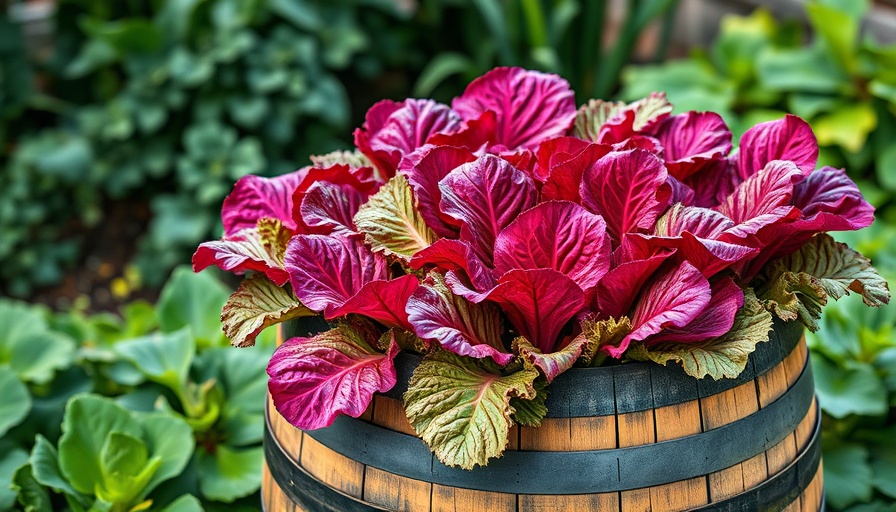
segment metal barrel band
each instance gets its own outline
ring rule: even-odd
[[[785,322],[775,319],[769,341],[758,344],[755,351],[751,354],[746,368],[737,378],[714,381],[710,379],[696,379],[686,374],[679,365],[663,366],[652,363],[636,363],[594,368],[573,368],[557,377],[551,384],[546,404],[548,411],[547,416],[560,418],[606,416],[647,410],[694,400],[726,391],[767,373],[782,362],[800,342],[803,328],[799,322]],[[413,372],[422,359],[421,355],[403,352],[396,358],[397,385],[382,395],[401,400]],[[314,317],[287,322],[284,332],[285,336],[305,336],[329,328],[326,322]],[[603,394],[594,394],[593,389],[608,389],[614,392]]]
[[[813,435],[803,452],[786,468],[761,484],[749,490],[725,500],[707,505],[696,510],[703,512],[722,512],[763,511],[782,510],[795,501],[810,484],[818,470],[822,455],[820,434],[821,418],[819,413],[816,418]],[[824,511],[824,503],[822,499],[819,510]]]
[[[265,459],[272,477],[282,492],[293,502],[300,505],[306,512],[379,512],[387,510],[373,506],[341,492],[327,485],[308,473],[286,454],[283,448],[273,436],[272,436],[269,421],[264,433],[264,443]]]
[[[413,479],[448,486],[494,492],[554,495],[569,494],[590,494],[644,488],[697,477],[727,468],[766,451],[792,433],[810,408],[814,395],[811,367],[807,364],[793,387],[771,404],[739,421],[699,434],[642,446],[606,450],[567,452],[507,451],[501,458],[490,460],[488,466],[469,471],[446,466],[440,463],[425,444],[417,437],[389,430],[354,418],[340,417],[328,428],[305,433],[335,452],[377,469]],[[567,471],[556,472],[561,467]]]

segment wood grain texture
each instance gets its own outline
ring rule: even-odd
[[[813,399],[810,408],[805,416],[795,430],[796,450],[801,454],[808,444],[815,429],[817,419],[817,400]]]
[[[702,432],[700,404],[696,400],[654,409],[656,437],[656,442],[660,442],[700,433]]]
[[[652,410],[648,410],[617,415],[617,436],[619,448],[656,443],[655,430],[655,422]]]
[[[712,502],[720,501],[744,492],[744,473],[743,464],[737,464],[723,470],[712,473],[708,476],[710,498]]]
[[[270,428],[273,436],[284,450],[288,457],[297,462],[299,461],[303,439],[303,432],[292,425],[274,408],[270,395],[268,395],[268,412],[270,420]]]
[[[304,436],[301,452],[300,464],[309,473],[320,481],[353,497],[362,498],[364,489],[364,465],[331,450],[309,436]]]
[[[757,380],[759,391],[759,399],[760,407],[765,408],[784,394],[789,388],[785,366],[782,362],[768,372],[758,377]]]
[[[706,477],[699,477],[657,486],[650,487],[650,500],[653,512],[674,512],[688,510],[708,503],[707,486]]]
[[[620,512],[655,512],[651,506],[651,501],[650,488],[639,489],[620,492]]]
[[[410,435],[417,435],[407,418],[402,401],[377,394],[374,398],[372,418],[372,423],[388,429]]]
[[[397,512],[429,512],[433,484],[400,476],[367,466],[364,478],[364,501]]]
[[[788,384],[789,387],[793,385],[802,373],[803,369],[807,362],[808,350],[805,341],[805,337],[803,337],[792,352],[785,358],[783,363],[785,368]]]
[[[432,484],[431,512],[456,512],[477,511],[500,512],[517,512],[517,494],[498,493],[465,489]]]
[[[750,490],[768,479],[768,466],[766,453],[761,453],[741,463],[742,467],[744,483],[744,490]]]
[[[759,410],[759,402],[754,381],[749,381],[726,391],[700,399],[703,424],[703,431],[708,431],[732,423],[752,414]]]
[[[533,495],[519,495],[519,512],[573,512],[596,511],[618,512],[620,508],[620,497],[618,492],[586,495],[567,495],[555,496]]]
[[[796,458],[797,454],[795,438],[794,434],[790,434],[781,441],[772,447],[766,452],[769,477],[773,476],[778,473],[786,467]]]

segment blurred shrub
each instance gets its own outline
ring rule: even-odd
[[[737,135],[755,123],[783,116],[786,111],[801,116],[810,122],[822,148],[820,164],[846,168],[872,202],[881,206],[891,204],[896,188],[896,109],[896,45],[883,46],[861,35],[861,20],[868,12],[868,1],[815,0],[805,5],[811,31],[811,42],[806,43],[802,26],[795,22],[778,23],[767,11],[758,10],[748,17],[728,16],[723,21],[720,35],[708,52],[696,50],[689,59],[668,62],[660,65],[627,68],[623,75],[624,87],[621,95],[627,98],[638,98],[653,90],[665,90],[678,110],[711,110],[720,112],[728,119]],[[896,208],[883,214],[892,221],[896,221]]]

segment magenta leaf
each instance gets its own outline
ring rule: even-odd
[[[550,268],[567,276],[584,290],[593,288],[610,267],[610,241],[606,233],[606,224],[600,216],[592,214],[577,204],[564,201],[549,201],[538,205],[524,212],[498,235],[495,245],[494,257],[496,275],[501,275],[513,269],[529,269]]]
[[[697,318],[710,302],[712,294],[710,284],[697,268],[685,261],[676,267],[669,267],[661,273],[655,276],[642,292],[632,315],[632,332],[627,335],[618,346],[606,346],[601,349],[617,359],[628,347],[631,342],[644,340],[669,328],[684,328]]]
[[[751,128],[742,136],[737,156],[737,169],[740,179],[746,179],[763,168],[773,160],[784,160],[793,162],[806,176],[814,170],[818,157],[818,146],[817,141],[809,125],[798,116],[788,115],[783,119],[761,123]]]
[[[502,159],[492,155],[483,155],[473,162],[464,164],[450,172],[439,184],[442,195],[441,210],[461,223],[461,239],[471,244],[478,257],[488,264],[492,263],[494,242],[498,234],[524,211],[536,204],[536,190],[531,179]]]
[[[794,188],[793,205],[801,210],[802,221],[818,231],[856,230],[870,225],[873,221],[874,208],[864,198],[856,185],[846,174],[844,170],[830,167],[823,167],[813,172]]]
[[[795,184],[804,179],[800,169],[792,162],[777,160],[768,163],[765,167],[742,182],[716,209],[737,224],[750,223],[742,231],[754,233],[761,227],[775,222],[785,215],[792,200]],[[785,207],[785,211],[781,212],[780,207]]]
[[[193,272],[199,272],[210,266],[216,266],[222,270],[240,275],[248,271],[254,271],[263,273],[280,287],[290,279],[284,267],[284,254],[285,244],[290,234],[279,222],[271,219],[263,219],[258,223],[260,227],[244,229],[231,236],[225,236],[222,240],[201,243],[192,257]]]
[[[355,142],[357,147],[376,164],[379,169],[387,176],[391,176],[398,167],[402,157],[423,146],[432,135],[440,133],[452,133],[461,127],[461,118],[447,106],[430,100],[409,99],[400,103],[380,102],[370,109],[363,127],[355,131]]]
[[[307,307],[315,311],[323,311],[328,315],[351,299],[368,283],[388,279],[388,264],[382,255],[371,251],[356,237],[313,235],[297,235],[289,243],[285,257],[285,267],[289,274],[295,295]]]
[[[613,113],[606,120],[599,130],[598,141],[604,143],[620,143],[639,134],[651,134],[669,115],[674,108],[664,94],[655,92],[644,98],[627,105],[623,105],[613,109]]]
[[[732,147],[731,133],[721,116],[711,112],[696,112],[693,111],[667,118],[658,129],[657,137],[664,151],[663,156],[669,174],[679,180],[683,180],[717,161],[725,160]]]
[[[438,274],[431,274],[424,284],[416,290],[407,302],[408,318],[414,332],[423,339],[438,342],[445,349],[460,355],[479,358],[490,357],[499,364],[506,365],[514,356],[507,351],[502,342],[502,314],[497,305],[487,302],[473,304],[451,292]]]
[[[302,219],[310,232],[321,234],[327,234],[334,232],[349,234],[357,231],[352,219],[358,210],[369,198],[370,194],[362,191],[349,184],[337,184],[324,181],[319,181],[310,186],[303,196],[300,208]]]
[[[667,181],[667,173],[661,160],[652,153],[642,150],[631,150],[622,152],[612,152],[600,159],[591,167],[585,171],[580,189],[583,205],[593,212],[602,215],[606,221],[608,230],[615,240],[619,241],[625,233],[651,231],[657,219],[668,206],[672,191]]]
[[[565,134],[574,121],[576,110],[573,92],[566,81],[556,75],[515,68],[496,68],[469,84],[463,94],[452,101],[452,106],[466,122],[477,118],[489,110],[496,114],[496,126],[494,143],[502,145],[508,149],[514,149],[519,147],[534,148],[543,141]]]
[[[540,144],[535,152],[536,159],[533,171],[533,177],[543,182],[550,174],[552,169],[557,166],[572,159],[587,149],[591,144],[581,139],[573,137],[558,137],[545,141]],[[518,164],[514,166],[521,168]]]
[[[413,190],[417,203],[417,208],[429,227],[440,236],[447,237],[456,237],[458,224],[456,220],[442,213],[439,208],[442,196],[438,183],[454,169],[463,164],[474,161],[476,157],[466,149],[448,146],[424,146],[403,159],[399,167],[399,171],[406,176]]]
[[[514,342],[517,351],[521,356],[529,361],[542,371],[546,378],[548,383],[552,382],[556,377],[572,367],[582,354],[584,348],[589,339],[583,335],[578,335],[557,351],[547,354],[543,353],[524,338],[517,338]]]
[[[518,332],[544,353],[554,352],[560,332],[566,323],[585,306],[585,295],[581,288],[571,279],[553,269],[521,270],[517,269],[510,271],[499,278],[498,285],[488,294],[488,299],[498,303],[504,311]]]
[[[390,338],[388,348],[384,354],[375,348],[375,340],[366,340],[364,336],[346,325],[310,337],[289,339],[275,351],[268,366],[269,388],[276,409],[292,424],[300,429],[311,430],[330,426],[336,417],[342,413],[357,418],[367,409],[375,392],[386,392],[396,384],[396,375],[393,360],[400,349],[394,339]]]
[[[491,271],[476,255],[470,245],[460,240],[444,239],[439,239],[431,245],[417,252],[410,261],[411,268],[418,269],[431,265],[443,270],[460,271],[477,290],[490,290],[495,284]]]
[[[252,175],[244,176],[237,181],[232,192],[225,198],[222,208],[222,221],[224,226],[225,236],[232,236],[242,230],[255,227],[258,221],[263,218],[278,219],[287,229],[296,230],[296,224],[293,219],[293,193],[308,173],[309,167],[273,178],[266,178]]]
[[[614,265],[598,283],[597,294],[598,309],[604,316],[616,318],[626,315],[629,311],[642,286],[663,263],[675,253],[676,249],[651,242],[648,238],[641,235],[626,235],[613,255]]]
[[[543,200],[566,200],[581,203],[580,188],[585,171],[590,168],[600,159],[612,151],[612,146],[600,144],[590,144],[581,151],[572,157],[552,166],[541,191]]]
[[[350,314],[360,314],[376,320],[389,327],[397,327],[410,330],[411,328],[405,308],[407,302],[418,285],[418,279],[411,275],[406,275],[390,281],[379,280],[367,283],[353,296],[342,305],[335,308],[328,308],[325,316],[328,320]]]
[[[649,346],[653,344],[665,342],[676,342],[683,343],[703,341],[720,336],[731,330],[735,320],[735,316],[744,303],[744,292],[731,278],[722,278],[713,283],[711,288],[712,297],[709,303],[696,319],[682,328],[670,327],[657,334],[646,339],[645,344]]]

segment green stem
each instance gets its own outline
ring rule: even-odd
[[[528,30],[528,35],[532,48],[545,47],[549,44],[545,22],[545,17],[541,7],[540,0],[522,0],[522,7],[524,16]]]
[[[608,98],[613,91],[618,80],[618,75],[625,62],[629,59],[634,50],[634,46],[639,32],[637,26],[641,4],[641,0],[631,0],[620,34],[610,52],[602,61],[598,69],[599,73],[596,78],[596,86],[594,93],[594,98]]]
[[[661,62],[666,58],[674,29],[675,25],[677,10],[676,8],[672,8],[664,15],[662,24],[660,37],[657,46],[654,51],[653,62],[657,63]]]
[[[602,37],[605,32],[606,0],[585,0],[585,11],[577,31],[583,35],[581,46],[577,50],[580,56],[577,74],[582,83],[581,93],[593,90],[602,49]]]

